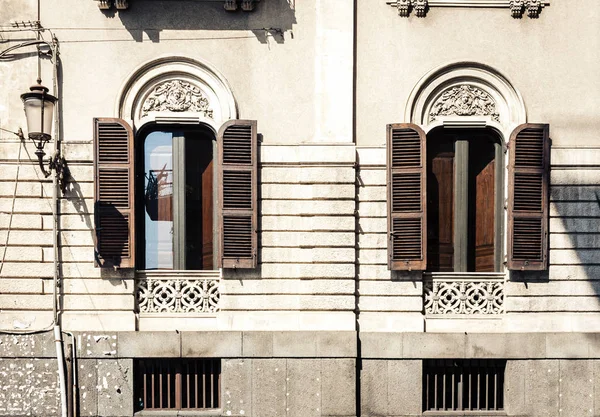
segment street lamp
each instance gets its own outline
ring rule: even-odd
[[[28,130],[28,136],[34,143],[36,147],[35,153],[38,157],[40,167],[46,178],[50,175],[50,172],[46,171],[43,165],[43,157],[45,156],[44,147],[47,142],[51,139],[51,134],[54,108],[57,98],[47,93],[49,89],[40,84],[42,80],[38,79],[38,83],[30,88],[30,92],[27,92],[21,95],[24,106]]]
[[[24,105],[25,116],[27,121],[28,136],[33,142],[36,148],[35,154],[37,155],[40,168],[46,178],[50,176],[52,168],[56,171],[61,189],[65,194],[69,173],[65,159],[59,154],[54,155],[49,161],[49,170],[45,169],[43,160],[45,155],[44,147],[51,137],[55,105],[58,99],[52,95],[48,93],[48,88],[42,85],[39,77],[36,85],[30,87],[30,91],[20,95]]]

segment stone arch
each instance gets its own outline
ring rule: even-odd
[[[121,89],[116,104],[118,117],[127,120],[136,131],[148,123],[195,124],[206,124],[216,133],[225,121],[238,118],[238,109],[232,90],[223,76],[209,64],[181,56],[167,56],[150,61],[136,68]]]
[[[509,80],[498,71],[491,67],[480,63],[463,61],[444,65],[431,71],[421,78],[412,91],[407,102],[405,110],[405,120],[423,127],[426,132],[440,126],[467,127],[490,127],[499,132],[505,142],[509,137],[511,131],[517,126],[527,121],[525,105],[520,94]]]

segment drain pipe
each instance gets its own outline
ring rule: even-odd
[[[53,273],[54,289],[53,293],[54,335],[59,376],[61,405],[61,417],[68,417],[67,388],[65,373],[64,358],[60,320],[58,314],[59,307],[58,303],[59,295],[58,288],[63,285],[60,281],[59,248],[59,226],[58,222],[59,206],[58,190],[59,184],[58,179],[59,173],[55,168],[53,179],[53,245],[54,257]],[[58,41],[52,34],[52,39],[50,43],[53,59],[53,94],[58,98]],[[54,115],[55,136],[54,145],[54,156],[60,155],[60,140],[59,111],[60,101],[57,99],[56,108]]]
[[[62,336],[59,324],[54,326],[54,333],[56,352],[58,367],[59,379],[60,385],[61,407],[61,413],[62,417],[68,417],[68,408],[66,390],[65,368],[64,365],[64,355],[62,343]]]

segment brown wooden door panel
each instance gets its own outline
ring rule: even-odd
[[[454,270],[454,152],[444,148],[436,147],[437,152],[431,152],[431,159],[427,162],[431,168],[428,177],[428,271],[435,272],[450,272]]]
[[[475,206],[474,221],[474,244],[475,248],[474,253],[475,260],[474,265],[474,271],[479,272],[494,272],[494,253],[495,225],[494,221],[495,209],[495,161],[492,159],[482,170],[476,173],[474,191]],[[492,143],[491,151],[494,151]]]

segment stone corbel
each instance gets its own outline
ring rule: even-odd
[[[428,6],[428,0],[396,0],[396,6],[398,10],[398,14],[403,17],[409,17],[410,11],[414,9],[416,15],[423,18],[426,14]]]
[[[238,5],[237,4],[237,0],[225,0],[224,5],[225,10],[229,11],[233,11],[237,10]]]
[[[242,0],[242,4],[241,6],[243,11],[252,11],[254,10],[256,1],[254,0]]]
[[[102,10],[107,10],[111,8],[112,4],[112,0],[96,0],[98,5],[98,8]]]
[[[115,5],[118,10],[124,10],[129,8],[128,0],[115,0]]]
[[[511,0],[510,3],[511,13],[514,18],[521,18],[523,15],[525,10],[527,11],[527,15],[531,18],[538,18],[540,14],[541,10],[545,5],[545,3],[541,0]]]
[[[102,10],[110,10],[113,4],[113,0],[96,0],[98,5],[98,8]],[[114,4],[117,10],[125,10],[129,8],[128,0],[114,0]]]
[[[539,17],[539,15],[543,6],[543,4],[541,0],[528,0],[527,11],[529,17],[531,18],[535,18]]]
[[[225,0],[224,5],[225,10],[230,11],[236,11],[240,3],[242,11],[253,11],[255,7],[259,0]]]

